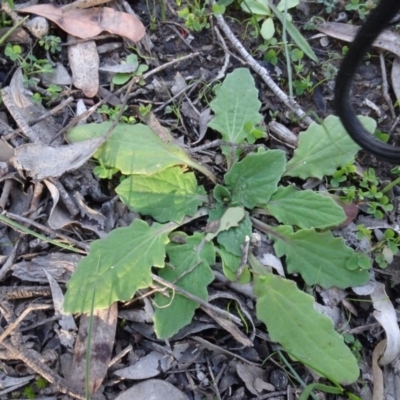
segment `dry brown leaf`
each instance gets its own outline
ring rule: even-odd
[[[382,370],[379,365],[379,360],[385,352],[386,342],[386,338],[377,344],[373,352],[372,362],[373,380],[373,395],[372,400],[384,400],[384,382]]]
[[[69,382],[76,388],[83,391],[85,387],[86,371],[86,358],[87,346],[89,335],[89,328],[90,318],[93,318],[92,324],[91,341],[91,348],[90,371],[89,383],[90,393],[96,392],[106,376],[115,340],[116,326],[118,318],[118,311],[117,304],[115,301],[109,308],[100,310],[95,310],[92,316],[85,314],[81,316],[78,336],[74,349],[74,353],[70,376],[68,378]]]
[[[171,357],[167,357],[163,354],[156,351],[153,351],[141,358],[136,362],[134,364],[124,368],[114,371],[114,375],[124,379],[137,380],[148,379],[159,375],[169,370],[175,360]]]
[[[73,35],[82,39],[90,38],[98,35],[103,31],[107,31],[111,33],[125,37],[135,42],[139,41],[145,35],[145,27],[137,18],[127,13],[117,11],[108,7],[82,10],[78,9],[69,10],[64,12],[61,7],[56,7],[50,4],[42,4],[24,8],[19,11],[40,15],[52,21],[65,31]]]
[[[329,36],[342,40],[349,42],[353,41],[354,38],[359,28],[356,26],[342,23],[328,22],[318,26],[318,30],[324,33]],[[400,35],[390,31],[384,30],[379,36],[377,40],[373,44],[374,47],[385,50],[389,51],[399,56],[400,56]]]
[[[69,10],[78,8],[80,9],[84,9],[96,6],[102,4],[112,1],[113,0],[77,0],[69,4],[65,5],[61,7],[63,11],[64,12],[65,12]]]
[[[61,176],[64,173],[78,168],[84,164],[104,142],[104,137],[101,137],[58,147],[54,147],[38,144],[29,144],[23,145],[15,149],[15,154],[10,161],[17,170],[25,170],[28,176],[40,181],[50,177],[56,178]]]
[[[392,303],[389,299],[385,291],[385,285],[379,282],[375,282],[375,289],[370,295],[375,310],[373,314],[376,319],[385,331],[386,337],[386,345],[382,356],[379,360],[379,365],[387,365],[395,361],[400,356],[400,331],[397,320],[397,313]]]
[[[129,400],[133,399],[138,400],[163,399],[184,400],[188,400],[189,398],[186,394],[181,391],[168,382],[156,379],[150,379],[137,384],[118,395],[115,400]]]
[[[397,100],[400,100],[400,57],[395,57],[392,68],[391,74],[391,78],[393,90],[396,96]]]

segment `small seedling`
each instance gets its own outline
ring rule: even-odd
[[[137,54],[131,54],[127,56],[125,64],[130,64],[135,72],[129,73],[118,73],[114,75],[112,79],[112,83],[116,85],[123,85],[129,81],[132,77],[136,76],[140,76],[148,70],[148,65],[144,64],[140,64]],[[140,85],[144,84],[143,80],[138,82],[139,86]]]
[[[45,51],[49,51],[53,54],[57,53],[55,52],[60,52],[62,48],[60,44],[61,44],[61,38],[57,36],[51,35],[47,35],[39,41],[39,44],[44,47]]]
[[[261,35],[265,40],[269,40],[274,37],[276,29],[274,21],[275,15],[268,3],[264,1],[260,0],[246,0],[241,3],[242,10],[253,15],[258,23],[262,21],[261,26],[259,31]],[[287,1],[283,0],[277,6],[278,10],[283,13],[285,11],[285,7],[287,4],[287,10],[298,6],[300,0],[291,0]],[[291,16],[287,13],[288,20],[291,21]]]
[[[111,107],[107,106],[109,105],[102,105],[97,111],[98,113],[107,115],[108,116],[110,120],[114,121],[120,111],[121,106]],[[138,121],[132,116],[122,115],[121,117],[121,121],[128,124],[134,124]],[[127,107],[125,107],[125,110],[127,110]]]
[[[400,246],[400,236],[395,232],[391,229],[386,229],[383,235],[380,230],[374,230],[377,241],[376,243],[372,244],[372,248],[374,259],[381,268],[386,268],[388,264],[393,263],[393,257],[399,252]],[[356,229],[357,229],[357,236],[360,240],[367,239],[371,243],[373,242],[372,235],[372,231],[363,225],[358,225]]]
[[[187,28],[196,32],[200,32],[205,28],[210,28],[209,20],[210,14],[208,1],[205,1],[202,6],[200,0],[196,0],[190,5],[185,7],[178,11],[178,17],[185,19],[185,25]]]
[[[23,70],[24,76],[29,77],[36,74],[41,73],[49,73],[53,71],[53,67],[51,65],[47,60],[38,59],[31,54],[25,57],[22,56],[22,50],[21,46],[17,45],[12,45],[8,43],[4,51],[4,54],[13,61],[17,63],[21,68]]]
[[[358,15],[361,20],[364,20],[366,16],[374,4],[374,2],[366,0],[368,1],[364,2],[359,0],[350,0],[350,2],[345,6],[345,10],[348,11],[355,11],[359,14]]]

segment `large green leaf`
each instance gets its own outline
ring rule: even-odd
[[[184,173],[180,167],[173,167],[151,175],[131,175],[120,184],[115,190],[125,204],[132,210],[142,214],[151,216],[159,222],[181,222],[185,216],[192,216],[201,204],[208,201],[205,190],[202,186],[197,186],[195,175],[192,173]]]
[[[235,163],[230,171],[226,174],[224,178],[226,186],[232,194],[232,204],[239,204],[250,209],[260,204],[266,204],[272,195],[277,189],[277,185],[285,169],[286,163],[285,153],[279,150],[270,150],[266,151],[262,150],[257,153],[248,154],[242,161]]]
[[[210,104],[210,108],[215,112],[215,118],[207,125],[221,133],[223,140],[228,142],[237,144],[244,143],[245,139],[248,138],[249,133],[245,126],[250,123],[257,126],[262,120],[262,116],[259,112],[261,103],[258,99],[258,92],[255,86],[254,80],[248,69],[243,68],[239,68],[227,75],[222,85],[218,88],[215,99]]]
[[[334,329],[332,320],[316,311],[314,307],[314,298],[298,289],[295,283],[280,277],[271,274],[260,277],[255,277],[254,291],[257,297],[256,316],[267,325],[268,331],[272,340],[280,343],[290,356],[306,365],[335,383],[350,384],[356,381],[359,375],[359,369],[355,357],[344,343],[343,338]]]
[[[203,300],[207,301],[208,296],[207,287],[214,279],[214,275],[209,265],[215,264],[215,252],[213,244],[204,240],[204,235],[197,233],[191,237],[187,237],[185,244],[177,244],[171,243],[167,245],[167,253],[169,257],[169,265],[159,271],[159,275],[164,279],[169,281]],[[156,293],[154,301],[155,306],[154,321],[154,328],[158,338],[168,338],[172,336],[185,326],[191,322],[195,310],[199,305],[195,302],[178,293],[169,292],[169,297],[162,293]]]
[[[98,158],[106,167],[116,168],[126,175],[135,174],[151,175],[176,165],[186,165],[198,170],[213,180],[215,179],[206,168],[200,165],[190,158],[183,148],[174,143],[167,143],[160,139],[148,126],[141,124],[132,125],[119,123],[115,128],[105,144],[103,144],[93,157]],[[105,134],[112,124],[112,122],[106,122],[99,124],[88,124],[75,127],[68,132],[67,139],[72,142],[75,142],[95,137],[99,137]]]
[[[64,310],[71,313],[84,312],[90,312],[92,305],[92,300],[95,309],[107,307],[116,301],[126,301],[132,298],[137,289],[149,287],[152,282],[151,270],[152,266],[163,267],[165,256],[165,246],[168,241],[168,234],[173,228],[154,223],[150,228],[145,221],[137,219],[129,227],[119,228],[111,232],[106,239],[97,240],[91,243],[89,255],[80,262],[67,285],[67,291],[64,304]]]
[[[289,225],[295,225],[302,228],[325,228],[339,225],[346,220],[346,215],[344,211],[331,197],[325,196],[310,190],[299,191],[292,186],[286,187],[278,187],[278,189],[272,196],[266,207],[275,218],[281,223]]]
[[[328,116],[324,121],[322,126],[316,123],[311,124],[307,130],[300,133],[298,146],[294,153],[293,157],[287,164],[285,175],[305,179],[309,177],[315,177],[321,179],[327,175],[331,175],[335,172],[337,168],[354,161],[356,154],[360,148],[351,138],[345,130],[338,117],[332,116]],[[376,127],[376,123],[372,118],[364,117],[358,117],[368,131],[373,132]]]
[[[282,225],[273,229],[277,233],[270,235],[274,242],[274,247],[278,257],[286,256],[287,269],[289,273],[296,272],[300,273],[303,278],[308,285],[313,285],[318,284],[325,288],[336,286],[340,288],[344,288],[361,285],[365,284],[369,279],[369,274],[367,270],[350,270],[346,268],[346,262],[357,253],[343,242],[342,238],[334,238],[331,232],[317,232],[313,229],[304,229],[294,232],[291,226]]]

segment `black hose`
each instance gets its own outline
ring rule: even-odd
[[[390,22],[400,9],[400,0],[381,0],[379,4],[371,11],[366,20],[358,32],[347,53],[343,60],[336,79],[334,106],[339,117],[346,130],[355,142],[368,152],[374,155],[378,158],[396,164],[400,164],[400,148],[381,142],[368,132],[361,124],[356,116],[350,100],[351,83],[358,66],[367,52],[381,32],[388,26]]]

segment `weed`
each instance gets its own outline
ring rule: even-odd
[[[21,46],[17,45],[12,45],[8,43],[4,51],[5,55],[20,66],[23,71],[25,77],[29,77],[36,74],[41,73],[48,73],[53,71],[53,68],[50,63],[46,60],[38,59],[31,54],[25,57],[22,56],[22,50]]]
[[[40,40],[39,39],[39,44],[44,47],[45,51],[49,51],[53,54],[61,51],[61,45],[60,47],[61,42],[61,38],[57,36],[52,35],[48,35]]]
[[[362,173],[361,180],[355,166],[351,165],[347,165],[334,172],[330,181],[331,186],[335,188],[339,187],[340,184],[345,182],[356,183],[357,187],[353,184],[347,186],[342,188],[343,194],[342,199],[351,202],[356,202],[367,205],[366,213],[374,215],[378,219],[383,219],[384,214],[393,210],[393,206],[390,202],[389,198],[384,193],[383,189],[378,189],[379,182],[376,176],[374,168],[370,168]]]
[[[116,118],[120,111],[121,106],[112,107],[108,107],[110,106],[104,104],[99,108],[98,108],[97,112],[101,114],[107,115],[112,121]],[[124,115],[121,116],[121,121],[128,124],[134,124],[138,121],[132,116]],[[125,107],[125,112],[128,108],[129,107]]]
[[[275,25],[274,21],[275,15],[268,3],[264,1],[260,0],[244,0],[241,4],[242,10],[253,15],[256,23],[262,22],[259,31],[260,35],[266,40],[269,40],[274,37],[275,33]],[[281,12],[285,12],[285,4],[287,4],[287,10],[298,6],[300,0],[293,0],[291,1],[282,1],[278,4],[277,9]],[[287,17],[291,22],[291,16],[287,13]]]
[[[358,15],[361,20],[364,20],[366,16],[369,12],[372,7],[373,9],[374,3],[374,2],[370,0],[365,1],[365,2],[358,0],[350,0],[350,1],[347,5],[346,3],[345,10],[348,11],[356,11]]]
[[[207,0],[202,5],[200,0],[194,0],[194,2],[178,11],[178,17],[185,19],[185,26],[189,29],[198,32],[202,31],[205,28],[210,28],[209,19],[208,21],[210,15],[209,10],[209,4]]]
[[[317,0],[317,3],[319,3],[325,6],[325,11],[329,14],[331,13],[335,5],[336,1],[337,0]]]
[[[131,54],[127,56],[125,63],[123,61],[123,66],[127,64],[131,66],[132,72],[130,73],[118,73],[113,76],[112,83],[116,85],[123,85],[129,81],[132,77],[136,76],[140,76],[148,70],[148,65],[144,64],[140,64],[137,54]],[[143,86],[144,82],[143,81],[139,81],[138,84]]]
[[[207,288],[214,278],[211,267],[219,257],[225,275],[232,281],[247,282],[253,278],[257,307],[257,317],[267,325],[271,339],[290,349],[290,355],[335,382],[351,382],[357,379],[359,371],[355,357],[334,330],[330,321],[314,309],[312,297],[299,290],[294,282],[272,274],[270,268],[261,265],[253,255],[248,241],[254,227],[273,240],[277,257],[285,256],[288,273],[300,273],[307,285],[335,286],[344,288],[365,283],[369,278],[370,259],[345,245],[341,239],[333,236],[329,229],[342,223],[346,218],[344,211],[332,198],[309,190],[299,191],[293,186],[279,183],[282,177],[302,179],[332,175],[339,165],[344,166],[353,161],[358,149],[335,117],[327,117],[323,126],[315,124],[300,135],[299,145],[293,158],[288,163],[282,150],[266,150],[262,148],[244,155],[244,148],[266,134],[260,128],[262,117],[258,111],[261,105],[253,79],[247,69],[238,69],[227,76],[210,105],[216,115],[208,126],[221,134],[224,145],[221,150],[226,157],[228,169],[220,184],[210,171],[196,162],[177,144],[163,141],[145,125],[118,124],[110,138],[95,155],[105,176],[111,168],[118,170],[125,178],[115,190],[121,199],[131,210],[156,221],[149,225],[145,220],[137,219],[129,227],[114,229],[107,238],[93,241],[88,256],[81,261],[68,284],[64,307],[68,312],[87,312],[93,308],[103,308],[118,300],[129,300],[138,289],[148,287],[160,278],[175,284],[174,293],[167,297],[160,293],[155,294],[154,330],[159,338],[169,338],[190,322],[199,303],[185,297],[179,290],[187,291],[202,301],[207,301]],[[100,135],[109,127],[110,123],[76,126],[67,136],[72,142]],[[183,225],[207,215],[207,225],[190,235],[183,232]],[[216,186],[209,193],[199,184],[193,172],[187,172],[187,166],[202,173]],[[264,213],[276,221],[269,226],[261,217]],[[331,150],[338,139],[344,145],[333,154]],[[373,130],[372,119],[363,118],[363,124]],[[327,386],[323,389],[343,392],[341,388]],[[374,181],[370,172],[364,179],[370,183]],[[296,326],[296,341],[292,338],[293,326]],[[341,362],[339,367],[332,361],[339,358]],[[287,318],[278,318],[284,312]],[[310,344],[310,335],[315,338]]]
[[[384,233],[379,230],[374,230],[377,241],[373,246],[374,259],[381,268],[386,268],[388,264],[393,263],[393,258],[398,252],[400,248],[400,236],[391,229],[386,229]],[[363,225],[358,225],[356,229],[357,229],[357,236],[360,240],[362,239],[366,239],[372,244],[372,231]]]

